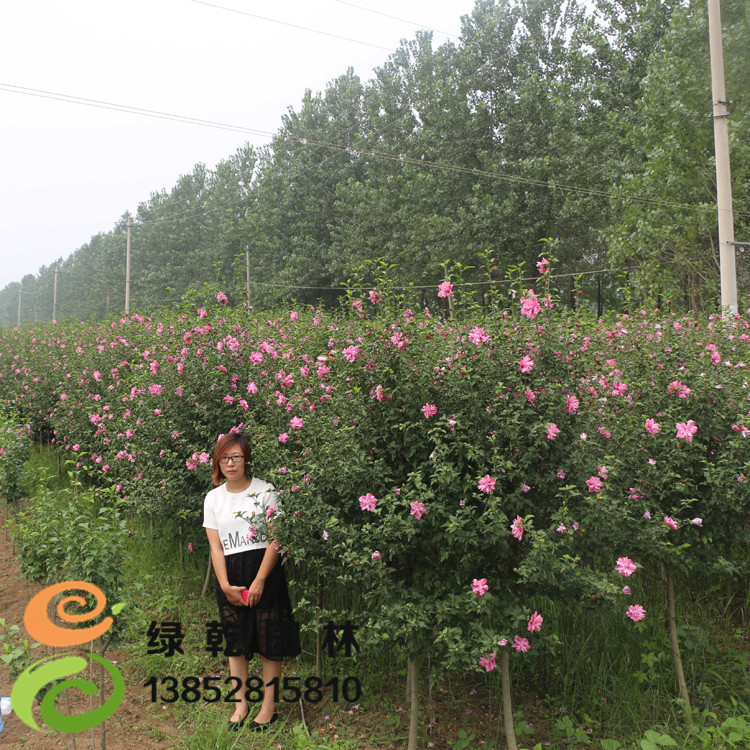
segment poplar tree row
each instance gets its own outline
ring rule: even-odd
[[[372,80],[364,82],[350,69],[288,111],[270,144],[259,149],[246,144],[211,170],[199,163],[170,189],[150,194],[133,215],[131,310],[146,312],[161,304],[170,304],[207,282],[219,283],[234,304],[246,300],[246,250],[250,256],[251,300],[256,307],[289,300],[333,302],[341,282],[371,273],[365,260],[382,258],[395,265],[395,283],[433,286],[445,278],[447,261],[460,266],[466,282],[487,274],[476,254],[486,252],[500,279],[520,263],[529,272],[542,249],[555,256],[560,273],[612,269],[611,273],[583,278],[584,299],[598,298],[607,307],[626,307],[634,301],[696,312],[714,307],[718,296],[718,252],[706,4],[693,0],[599,0],[586,4],[572,0],[478,0],[471,14],[463,18],[460,39],[436,47],[429,33],[419,32],[385,60]],[[100,317],[123,310],[125,282],[125,214],[112,230],[100,232],[60,263],[56,315],[60,319]],[[750,120],[750,20],[745,0],[722,2],[727,90],[731,103],[730,133],[737,240],[750,241]],[[22,289],[21,319],[24,326],[52,317],[54,263],[0,291],[0,325],[17,324],[19,285]],[[739,288],[747,285],[749,271],[739,255]]]

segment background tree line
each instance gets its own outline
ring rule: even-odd
[[[177,301],[191,289],[217,282],[235,303],[245,299],[245,250],[249,248],[252,304],[268,305],[291,299],[332,302],[338,293],[322,290],[356,277],[368,283],[368,259],[385,258],[397,284],[434,285],[444,278],[446,262],[462,270],[462,280],[504,278],[508,269],[523,263],[528,274],[543,248],[553,253],[558,273],[614,269],[582,283],[589,299],[596,284],[607,305],[672,302],[675,308],[696,311],[714,307],[718,296],[718,250],[706,0],[599,0],[585,5],[575,0],[477,0],[458,40],[433,47],[431,33],[421,32],[403,43],[364,84],[350,68],[316,95],[308,90],[297,110],[290,107],[271,143],[258,149],[246,144],[212,170],[199,163],[170,189],[151,194],[132,218],[131,310],[142,312]],[[59,319],[101,317],[125,308],[125,215],[111,231],[99,233],[60,263],[56,314]],[[727,91],[732,101],[730,127],[737,240],[750,240],[750,123],[746,115],[750,98],[750,20],[746,0],[725,0],[722,4]],[[22,324],[51,319],[55,264],[0,290],[0,324],[15,326],[20,288]],[[743,294],[750,270],[738,254],[739,292]],[[563,279],[558,291],[567,291],[570,280]]]

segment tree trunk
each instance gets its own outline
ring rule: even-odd
[[[503,719],[508,750],[518,750],[518,747],[515,735],[511,698],[511,692],[509,668],[509,647],[503,647],[500,654],[501,662],[501,677],[502,699]]]
[[[692,724],[692,717],[690,699],[684,673],[681,657],[677,630],[673,571],[670,566],[662,562],[661,568],[663,581],[665,585],[667,602],[667,613],[669,634],[674,667],[679,687],[680,697],[685,702],[685,715],[687,724]]]

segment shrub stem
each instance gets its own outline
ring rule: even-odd
[[[509,648],[503,647],[500,652],[501,668],[501,679],[502,699],[503,719],[506,736],[506,741],[508,750],[518,750],[514,727],[511,697],[511,689],[509,669]]]
[[[676,618],[674,579],[672,568],[662,561],[662,577],[666,591],[668,627],[674,668],[679,687],[680,697],[685,702],[685,715],[687,724],[692,725],[692,712],[689,694],[684,674],[679,645]]]
[[[418,718],[418,655],[410,653],[408,657],[407,676],[407,683],[410,687],[410,714],[408,744],[407,750],[417,750]]]

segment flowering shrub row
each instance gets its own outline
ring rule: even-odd
[[[747,364],[750,322],[740,317],[696,322],[643,311],[605,323],[567,318],[550,298],[525,289],[516,309],[478,318],[455,302],[452,320],[397,305],[386,289],[374,289],[337,314],[311,308],[263,318],[229,308],[223,294],[213,304],[156,321],[136,315],[106,323],[8,332],[0,342],[0,400],[75,457],[91,483],[110,486],[138,511],[181,517],[199,531],[203,495],[210,486],[210,453],[219,432],[246,430],[252,435],[256,473],[276,484],[284,512],[280,535],[283,547],[299,565],[300,584],[311,600],[314,585],[355,587],[361,593],[364,642],[406,644],[412,654],[429,648],[438,669],[494,668],[497,649],[527,650],[549,631],[538,596],[599,597],[635,622],[649,615],[621,579],[663,565],[710,575],[747,575],[747,560],[726,555],[725,550],[746,548],[750,537]],[[456,295],[447,281],[440,296]]]
[[[30,425],[23,423],[17,415],[5,414],[0,410],[0,497],[8,501],[15,501],[23,495],[22,483],[23,475],[23,466],[28,457],[32,439]]]

